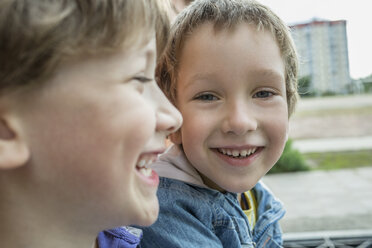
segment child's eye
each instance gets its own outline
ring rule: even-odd
[[[218,100],[218,98],[212,94],[202,94],[200,95],[199,95],[194,98],[195,100],[206,101],[213,101]]]
[[[265,98],[275,95],[271,92],[267,91],[260,91],[254,94],[255,99],[256,98]]]
[[[142,83],[145,83],[150,82],[154,79],[150,78],[149,78],[142,76],[136,76],[138,77],[134,77],[133,79]]]

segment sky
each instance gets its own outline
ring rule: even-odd
[[[372,0],[258,0],[262,3],[268,6],[288,24],[298,23],[307,21],[315,17],[332,21],[337,20],[347,20],[347,25],[348,46],[349,54],[350,76],[355,79],[372,75]]]

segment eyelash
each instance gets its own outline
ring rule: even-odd
[[[141,76],[137,76],[139,77],[134,77],[133,79],[142,83],[147,83],[152,81],[153,79]]]
[[[254,97],[257,98],[267,98],[272,96],[275,95],[273,92],[262,90],[264,91],[260,91],[254,94]],[[263,94],[261,93],[265,93],[265,96],[258,96],[258,94]]]
[[[196,95],[198,96],[194,97],[194,100],[197,100],[209,102],[213,101],[218,100],[218,99],[219,98],[214,95],[209,93],[205,93],[204,94]],[[275,93],[266,90],[262,90],[254,94],[253,98],[267,98],[271,97],[275,95]],[[262,95],[263,94],[265,95]]]
[[[204,93],[206,94],[201,94],[197,96],[194,98],[195,100],[206,101],[211,101],[218,100],[218,98],[212,94],[208,93]]]

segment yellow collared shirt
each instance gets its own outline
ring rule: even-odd
[[[241,196],[240,203],[243,211],[246,215],[248,219],[251,229],[252,231],[256,223],[257,217],[257,204],[256,199],[253,192],[251,190],[241,194]]]

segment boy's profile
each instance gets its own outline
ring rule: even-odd
[[[181,116],[169,102],[158,87],[154,79],[156,56],[163,49],[169,23],[160,1],[152,0],[73,0],[53,1],[31,0],[8,0],[0,2],[0,243],[0,247],[91,247],[100,230],[129,224],[148,225],[154,222],[158,213],[157,187],[159,180],[157,175],[149,166],[165,148],[165,137],[180,126]]]
[[[160,205],[160,214],[158,220],[150,227],[144,229],[144,238],[140,244],[145,247],[278,247],[282,244],[281,230],[278,222],[283,216],[285,212],[282,205],[259,180],[270,170],[280,157],[287,139],[289,118],[295,106],[297,95],[297,56],[288,28],[271,10],[255,1],[247,0],[201,0],[194,2],[177,17],[171,29],[171,38],[157,71],[161,88],[181,112],[184,121],[179,131],[171,135],[171,139],[176,145],[166,152],[155,165],[161,178],[158,193]]]

